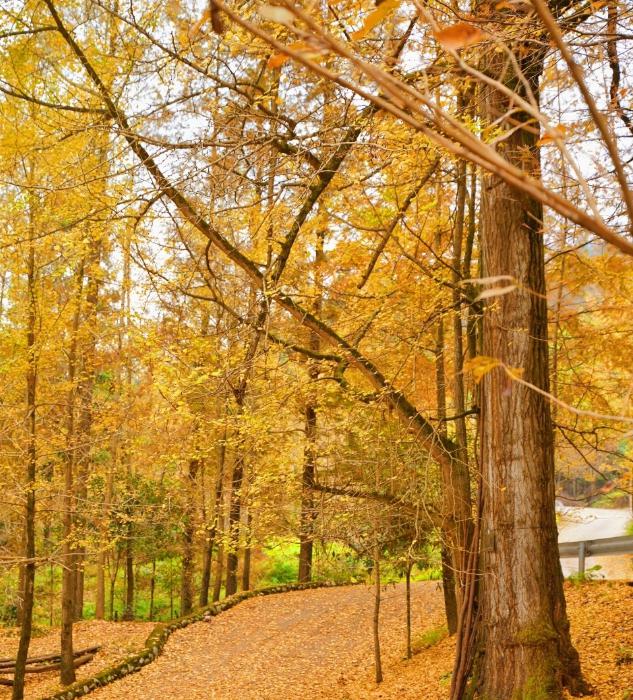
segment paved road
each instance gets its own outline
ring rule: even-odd
[[[366,698],[366,690],[356,688],[359,678],[371,677],[373,654],[371,624],[374,598],[372,588],[361,585],[331,589],[317,589],[251,599],[207,622],[196,623],[174,633],[167,642],[163,655],[142,670],[91,694],[91,700],[252,700],[336,700]],[[385,587],[381,619],[383,660],[387,662],[402,658],[405,642],[405,601],[403,584]],[[413,613],[414,629],[419,630],[435,626],[443,621],[443,597],[437,582],[419,582],[413,586]]]
[[[559,527],[559,542],[579,541],[619,536],[626,534],[627,526],[631,521],[629,509],[574,508],[568,508],[557,504],[557,508],[562,517]],[[603,568],[597,572],[598,576],[610,579],[630,578],[633,576],[632,557],[626,556],[590,557],[586,559],[586,569],[599,564]],[[577,559],[566,558],[561,560],[564,575],[568,576],[578,570]]]

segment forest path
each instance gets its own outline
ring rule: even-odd
[[[160,658],[141,670],[89,695],[94,700],[262,700],[319,698],[340,699],[363,696],[357,687],[358,682],[371,683],[373,664],[372,620],[374,596],[372,587],[356,586],[299,591],[250,599],[207,622],[196,623],[172,634]],[[402,658],[405,648],[405,584],[384,587],[381,613],[381,635],[383,663],[388,664]],[[412,620],[414,633],[443,623],[443,606],[441,589],[437,582],[421,582],[412,584]]]

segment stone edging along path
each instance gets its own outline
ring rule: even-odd
[[[47,696],[40,700],[70,700],[86,695],[96,689],[107,685],[125,676],[138,671],[160,655],[170,635],[178,629],[219,614],[250,598],[279,593],[308,589],[349,585],[348,583],[310,582],[279,585],[238,593],[208,607],[199,610],[187,616],[176,619],[168,623],[158,623],[147,638],[142,651],[129,655],[122,660],[103,670],[91,678],[81,680],[52,695]]]

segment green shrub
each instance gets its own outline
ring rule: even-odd
[[[263,586],[276,585],[288,583],[296,581],[298,573],[298,560],[299,548],[298,544],[279,541],[274,541],[262,549],[266,559],[262,562],[259,572],[257,586]]]
[[[6,603],[0,606],[0,623],[7,626],[12,626],[17,625],[17,605],[13,603]]]
[[[598,571],[602,569],[602,565],[595,565],[587,569],[586,569],[584,573],[578,572],[570,575],[567,580],[575,585],[579,585],[584,583],[597,580],[600,578],[597,573]]]

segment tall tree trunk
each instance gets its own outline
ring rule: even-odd
[[[217,549],[216,562],[215,576],[214,580],[212,600],[216,602],[220,600],[224,571],[224,546],[220,543]]]
[[[97,555],[96,572],[95,611],[95,619],[99,620],[103,620],[105,616],[105,552],[100,550]]]
[[[81,306],[83,290],[84,260],[81,260],[77,272],[75,305],[68,357],[68,379],[70,388],[68,393],[66,451],[64,462],[64,483],[62,529],[62,582],[61,605],[61,651],[60,680],[63,685],[69,685],[76,680],[73,649],[73,624],[75,617],[75,592],[77,581],[77,551],[74,542],[76,535],[74,512],[75,508],[74,476],[77,441],[75,421],[75,414],[78,336],[81,317]]]
[[[243,440],[237,443],[231,483],[231,496],[229,510],[229,547],[226,559],[226,578],[225,595],[230,596],[237,592],[238,554],[240,531],[241,509],[241,492],[244,473],[244,446]]]
[[[225,592],[227,596],[234,594],[237,589],[238,554],[240,534],[242,487],[244,473],[246,444],[242,426],[238,423],[234,462],[231,483],[231,491],[229,509],[228,536],[228,551],[226,561],[226,585]],[[259,304],[255,325],[257,329],[245,353],[243,373],[239,385],[234,391],[237,408],[236,414],[240,422],[243,415],[249,380],[261,337],[260,329],[263,325],[268,315],[268,303],[263,299]]]
[[[374,547],[374,565],[373,569],[374,579],[374,600],[373,623],[374,659],[375,683],[381,683],[383,679],[382,665],[381,660],[380,633],[380,616],[381,594],[380,565],[380,548],[377,543]]]
[[[218,447],[218,469],[216,477],[215,486],[213,510],[213,521],[208,533],[207,540],[205,544],[204,560],[199,602],[200,606],[206,606],[208,602],[209,589],[211,578],[211,571],[213,552],[218,533],[221,527],[222,503],[226,450],[226,444],[228,429],[225,412],[225,421],[223,435]]]
[[[43,526],[43,553],[50,561],[48,569],[48,592],[49,614],[49,626],[53,628],[54,624],[55,600],[54,579],[55,568],[52,557],[54,547],[51,535],[52,535],[53,512],[48,512],[45,516]],[[42,476],[48,483],[48,487],[52,489],[52,484],[54,477],[54,468],[52,460],[43,465],[41,469]]]
[[[16,621],[18,626],[21,627],[23,623],[25,576],[25,566],[19,565],[16,593]],[[18,548],[18,557],[26,551],[26,528],[24,528],[21,534],[20,542]]]
[[[227,555],[226,560],[226,583],[225,592],[226,596],[232,595],[237,592],[238,554],[240,535],[242,489],[245,463],[245,436],[240,422],[243,415],[250,374],[260,341],[260,332],[256,331],[245,354],[243,374],[238,387],[234,392],[237,408],[236,414],[238,419],[237,436],[231,483],[229,506]],[[263,300],[260,304],[255,327],[261,328],[268,314],[268,306]]]
[[[314,394],[311,389],[311,397],[307,402],[305,408],[305,432],[306,442],[304,454],[304,462],[302,476],[302,492],[300,522],[300,543],[298,577],[298,581],[302,583],[310,581],[312,573],[314,514],[314,495],[313,488],[315,481],[316,451],[317,417]],[[318,368],[315,369],[318,377]]]
[[[101,240],[92,232],[83,272],[85,277],[85,292],[84,309],[78,340],[78,376],[77,389],[78,407],[76,464],[77,520],[80,528],[85,529],[87,526],[82,515],[81,505],[87,503],[88,497],[87,484],[91,458],[90,436],[92,431],[93,413],[92,409],[95,375],[95,364],[97,329],[97,308],[100,276]],[[83,547],[77,552],[74,612],[75,620],[83,618],[84,594],[84,568],[86,553]]]
[[[95,615],[96,619],[104,619],[105,615],[105,571],[107,559],[107,553],[109,546],[106,548],[105,544],[108,537],[108,528],[114,483],[113,482],[113,468],[109,465],[106,474],[106,482],[103,506],[103,513],[99,524],[100,536],[96,575],[96,598]],[[117,440],[115,437],[112,451],[113,457],[117,452]]]
[[[451,545],[455,542],[449,527],[444,526],[441,531],[442,573],[442,578],[445,613],[449,634],[454,634],[457,629],[457,604],[455,568],[457,557],[453,559]],[[436,387],[437,417],[441,422],[438,430],[442,436],[446,434],[446,381],[445,358],[444,319],[440,317],[437,328],[435,353]],[[443,480],[447,481],[451,478],[447,467],[443,467]],[[444,509],[448,510],[453,502],[447,498],[445,493],[445,502]]]
[[[122,619],[128,621],[133,620],[135,615],[134,602],[135,583],[134,568],[134,550],[133,546],[134,534],[134,527],[132,502],[134,498],[132,479],[132,455],[130,449],[130,436],[128,435],[122,449],[121,456],[125,469],[126,481],[129,491],[127,495],[128,503],[125,509],[127,518],[125,540],[125,604]],[[132,383],[132,374],[131,359],[129,353],[131,318],[131,265],[130,242],[129,237],[123,241],[123,270],[121,306],[123,318],[125,337],[125,344],[121,327],[119,327],[119,350],[122,355],[125,349],[125,393],[129,408],[131,403]]]
[[[32,631],[35,573],[36,569],[35,558],[35,520],[36,512],[35,489],[37,459],[36,426],[37,353],[35,345],[36,339],[37,303],[34,232],[33,227],[33,212],[30,211],[30,225],[31,231],[28,251],[27,272],[27,286],[28,302],[26,344],[27,355],[26,386],[27,461],[26,466],[24,550],[25,562],[23,566],[22,611],[19,645],[16,659],[12,700],[22,700],[24,695],[25,672]]]
[[[411,575],[413,564],[412,558],[408,554],[407,559],[405,573],[406,597],[406,647],[407,659],[412,659],[412,632],[411,609]]]
[[[112,556],[106,554],[106,561],[108,566],[109,582],[109,620],[115,620],[115,590],[118,574],[120,562],[120,552],[117,547],[116,550],[112,552]]]
[[[249,512],[247,513],[246,532],[246,543],[244,549],[242,572],[242,591],[246,591],[250,590],[251,582],[250,584],[252,544],[251,543],[252,539],[251,535],[252,521],[252,514],[249,507]]]
[[[453,563],[450,550],[445,541],[440,544],[441,552],[441,562],[443,590],[443,595],[448,634],[453,635],[457,631],[458,619],[458,615],[457,600],[455,592],[455,577],[453,567]]]
[[[298,575],[298,582],[307,582],[311,580],[312,570],[315,513],[314,508],[314,490],[317,455],[317,395],[315,387],[319,377],[319,364],[315,361],[310,361],[308,367],[310,381],[305,406],[305,437],[304,462],[302,476],[301,511],[300,516],[300,545]],[[323,293],[323,277],[321,269],[324,261],[324,246],[325,230],[319,230],[316,235],[315,255],[313,268],[314,284],[314,301],[312,311],[318,318],[321,314]],[[309,348],[318,354],[321,348],[320,338],[317,333],[310,331]]]
[[[156,559],[154,556],[152,559],[152,564],[150,580],[150,596],[148,618],[150,621],[153,620],[154,614],[155,593],[156,575]]]
[[[184,517],[182,544],[183,544],[182,561],[181,596],[181,616],[190,613],[193,607],[193,598],[194,594],[193,583],[195,527],[195,488],[200,461],[197,457],[189,460],[189,466],[186,484],[186,509]]]
[[[563,686],[574,692],[582,690],[579,659],[570,639],[558,552],[555,512],[553,432],[548,399],[510,378],[509,372],[521,373],[521,378],[547,392],[549,388],[546,291],[544,269],[542,206],[519,190],[510,187],[490,173],[484,177],[482,197],[482,250],[485,276],[512,275],[518,288],[487,303],[484,319],[484,355],[496,358],[506,367],[496,367],[484,377],[482,388],[483,581],[480,604],[481,608],[480,654],[476,669],[476,690],[482,698],[560,699]],[[527,128],[511,132],[499,146],[509,160],[534,176],[541,176],[537,135]],[[486,87],[480,101],[487,124],[512,108],[507,98],[495,90]],[[486,70],[520,93],[524,89],[516,77],[508,77],[506,57],[492,53]],[[522,67],[536,95],[543,61],[530,49]],[[527,122],[528,116],[514,114],[513,119]]]
[[[134,530],[132,522],[129,522],[126,527],[125,548],[125,607],[122,616],[122,620],[129,621],[133,620],[135,615],[134,602],[135,585],[134,566],[134,559],[133,542]]]

